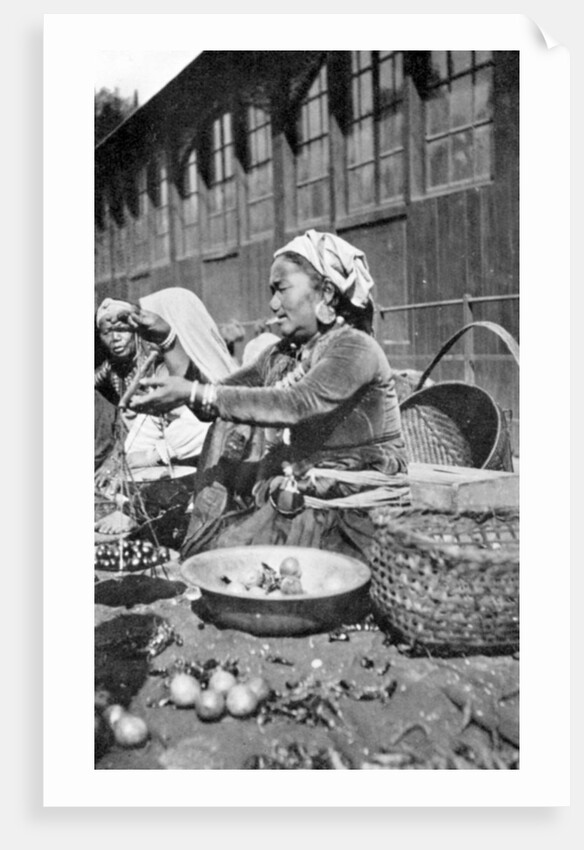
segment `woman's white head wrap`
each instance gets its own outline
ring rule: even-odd
[[[274,257],[289,252],[297,253],[307,259],[322,276],[329,279],[355,306],[363,308],[370,299],[370,292],[374,285],[364,253],[341,238],[333,234],[318,232],[311,229],[301,236],[296,237],[284,247],[275,252]]]
[[[222,380],[237,369],[238,365],[231,356],[215,322],[201,300],[192,291],[179,287],[170,287],[140,298],[140,306],[144,309],[158,314],[175,329],[186,353],[208,381],[214,382]]]

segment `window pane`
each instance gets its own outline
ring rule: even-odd
[[[232,243],[236,241],[237,233],[237,221],[235,211],[230,211],[226,216],[226,239],[228,243]]]
[[[460,74],[471,69],[472,65],[472,50],[453,50],[450,55],[452,60],[452,74]]]
[[[446,79],[448,75],[447,56],[447,51],[431,51],[430,61],[431,65],[431,70],[432,82],[435,82]]]
[[[329,142],[328,137],[324,137],[324,138],[320,140],[320,145],[322,150],[323,176],[328,176],[329,166]]]
[[[307,147],[309,160],[308,165],[309,179],[313,179],[324,176],[327,168],[326,157],[327,147],[323,144],[323,140],[317,140]]]
[[[361,122],[360,128],[361,140],[361,161],[364,162],[373,159],[374,153],[373,128],[373,119],[370,117]]]
[[[328,211],[329,206],[328,199],[328,181],[319,181],[311,185],[311,189],[312,203],[311,216],[315,218],[319,218],[325,215]]]
[[[479,128],[475,131],[475,177],[486,179],[491,177],[491,137],[492,127],[490,125]]]
[[[372,91],[372,76],[371,71],[361,75],[360,82],[361,104],[361,115],[366,115],[371,113],[373,108]]]
[[[351,55],[351,59],[352,73],[354,74],[359,71],[359,55],[358,51],[352,51]]]
[[[308,124],[308,138],[313,138],[319,135],[321,131],[320,110],[319,100],[314,100],[309,103],[308,110],[308,115],[309,119]]]
[[[224,149],[224,175],[226,180],[233,176],[234,172],[234,167],[233,148],[229,147]]]
[[[352,116],[354,120],[358,119],[361,114],[359,93],[360,91],[358,78],[352,78]]]
[[[394,110],[381,116],[379,124],[379,135],[380,153],[387,152],[403,147],[403,117],[401,111]]]
[[[223,142],[226,145],[232,143],[231,120],[231,115],[228,113],[223,116],[224,137]]]
[[[193,194],[183,202],[183,208],[185,224],[190,225],[197,223],[198,219],[198,194]]]
[[[271,228],[273,220],[273,203],[272,199],[267,199],[255,203],[250,206],[250,231],[253,233],[259,233],[269,231]]]
[[[371,66],[371,51],[359,51],[360,61],[360,65],[361,69]]]
[[[472,123],[472,79],[471,75],[467,75],[452,82],[451,93],[451,128],[468,125]]]
[[[228,180],[224,185],[225,192],[224,193],[225,205],[225,209],[234,209],[236,205],[236,185],[234,180]]]
[[[213,124],[213,150],[218,150],[221,146],[221,130],[220,121],[216,120]]]
[[[471,129],[462,133],[453,135],[452,140],[452,180],[457,181],[466,180],[472,178],[473,174],[473,151],[472,144],[473,134]]]
[[[479,122],[489,120],[492,116],[492,108],[491,104],[492,92],[492,68],[486,68],[477,73],[475,79],[475,122]]]
[[[213,244],[220,244],[223,240],[223,217],[214,217],[209,220],[209,232],[210,242]]]
[[[298,219],[302,221],[306,220],[310,217],[309,212],[308,193],[310,189],[310,186],[303,186],[298,189],[297,197],[298,199]]]
[[[254,132],[249,135],[248,145],[249,143],[249,148],[248,152],[249,158],[249,163],[252,167],[257,164],[259,160],[258,140],[258,136],[257,132]]]
[[[390,60],[379,65],[379,85],[380,105],[382,106],[392,103],[394,96],[393,62]]]
[[[191,256],[195,255],[198,251],[198,228],[190,228],[185,232],[184,251],[187,256]]]
[[[360,137],[358,129],[358,124],[354,124],[349,131],[347,153],[348,165],[353,165],[360,161],[359,154],[360,149],[359,147]]]
[[[309,165],[308,158],[308,150],[306,146],[301,148],[301,149],[297,158],[297,182],[302,183],[308,179],[308,169]]]
[[[476,51],[475,56],[475,63],[476,65],[492,60],[492,51]]]
[[[399,197],[403,195],[403,158],[401,153],[399,154],[387,157],[381,160],[380,165],[380,196],[381,200],[388,200]]]
[[[268,194],[273,192],[273,180],[272,163],[268,162],[263,170],[262,187],[261,185],[262,194]]]
[[[360,179],[358,170],[353,170],[348,173],[348,201],[349,209],[352,210],[360,206]]]
[[[403,84],[403,52],[397,52],[394,57],[395,77],[395,85],[396,95],[400,95],[402,90]]]
[[[222,194],[220,186],[215,186],[210,189],[209,195],[209,211],[210,215],[217,214],[222,208]]]
[[[324,134],[328,133],[329,129],[329,119],[328,112],[327,99],[324,95],[320,100],[321,122],[321,133]]]
[[[196,154],[193,152],[189,158],[187,187],[186,188],[188,194],[191,194],[197,191],[197,177]]]
[[[370,205],[374,203],[375,195],[375,181],[374,166],[372,162],[370,164],[362,166],[359,170],[361,181],[361,204],[364,206]]]
[[[222,151],[220,150],[214,154],[213,161],[214,166],[213,171],[213,182],[217,183],[221,182],[224,178],[223,164]]]
[[[426,130],[428,135],[435,135],[447,131],[449,127],[449,119],[448,90],[446,86],[441,86],[431,92],[430,98],[427,102],[426,115]]]
[[[428,186],[433,187],[444,185],[448,182],[448,139],[442,139],[428,144]]]
[[[266,136],[263,129],[258,131],[256,138],[256,156],[255,163],[264,162],[267,157],[267,147]]]

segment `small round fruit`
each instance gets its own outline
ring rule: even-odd
[[[126,709],[122,706],[118,704],[113,704],[106,707],[103,712],[102,715],[104,719],[109,725],[111,727],[126,713]]]
[[[210,689],[201,692],[201,693],[196,705],[196,712],[198,717],[202,720],[218,720],[224,712],[225,708],[225,698],[223,694]]]
[[[224,695],[227,694],[230,689],[238,683],[235,676],[227,671],[219,668],[210,676],[208,687],[216,692]]]
[[[171,681],[169,687],[170,696],[174,704],[178,707],[191,707],[195,705],[201,693],[201,688],[197,679],[189,674],[183,673],[179,673],[174,676]]]
[[[249,588],[259,586],[263,578],[263,574],[261,569],[252,567],[246,571],[241,577],[241,581],[245,586]]]
[[[299,579],[293,576],[288,576],[282,580],[281,585],[281,590],[283,594],[290,595],[295,595],[303,593],[303,589]]]
[[[232,716],[239,717],[245,717],[254,713],[258,707],[259,701],[258,697],[254,691],[246,684],[237,684],[227,693],[226,706],[228,711]]]
[[[236,581],[231,581],[227,587],[228,592],[236,594],[246,594],[246,589],[243,583]]]
[[[253,691],[258,699],[259,702],[263,702],[270,695],[271,691],[270,685],[268,683],[262,676],[257,676],[252,678],[245,683],[249,689]]]
[[[148,727],[143,719],[134,715],[125,712],[113,726],[113,731],[116,742],[121,746],[126,747],[135,747],[142,746],[148,738]]]
[[[290,576],[300,577],[302,573],[298,560],[294,557],[290,556],[284,559],[281,564],[279,569],[281,577]]]

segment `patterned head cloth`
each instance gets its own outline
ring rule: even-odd
[[[369,271],[365,254],[341,238],[333,234],[308,230],[304,235],[296,237],[284,247],[275,252],[274,258],[286,252],[294,252],[306,258],[323,277],[327,278],[357,307],[364,307],[370,299],[370,292],[375,284]]]
[[[97,310],[96,317],[96,323],[98,328],[103,321],[114,324],[121,318],[125,318],[128,312],[136,310],[136,307],[125,301],[106,298],[100,305]]]

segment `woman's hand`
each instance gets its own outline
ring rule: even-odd
[[[155,378],[145,378],[140,381],[140,389],[145,391],[134,395],[129,403],[129,407],[135,411],[156,415],[167,412],[189,401],[192,382],[177,376],[163,376]]]
[[[138,309],[127,314],[125,318],[129,327],[137,333],[143,339],[148,342],[155,344],[161,344],[168,336],[171,330],[170,325],[160,316],[154,312]]]

